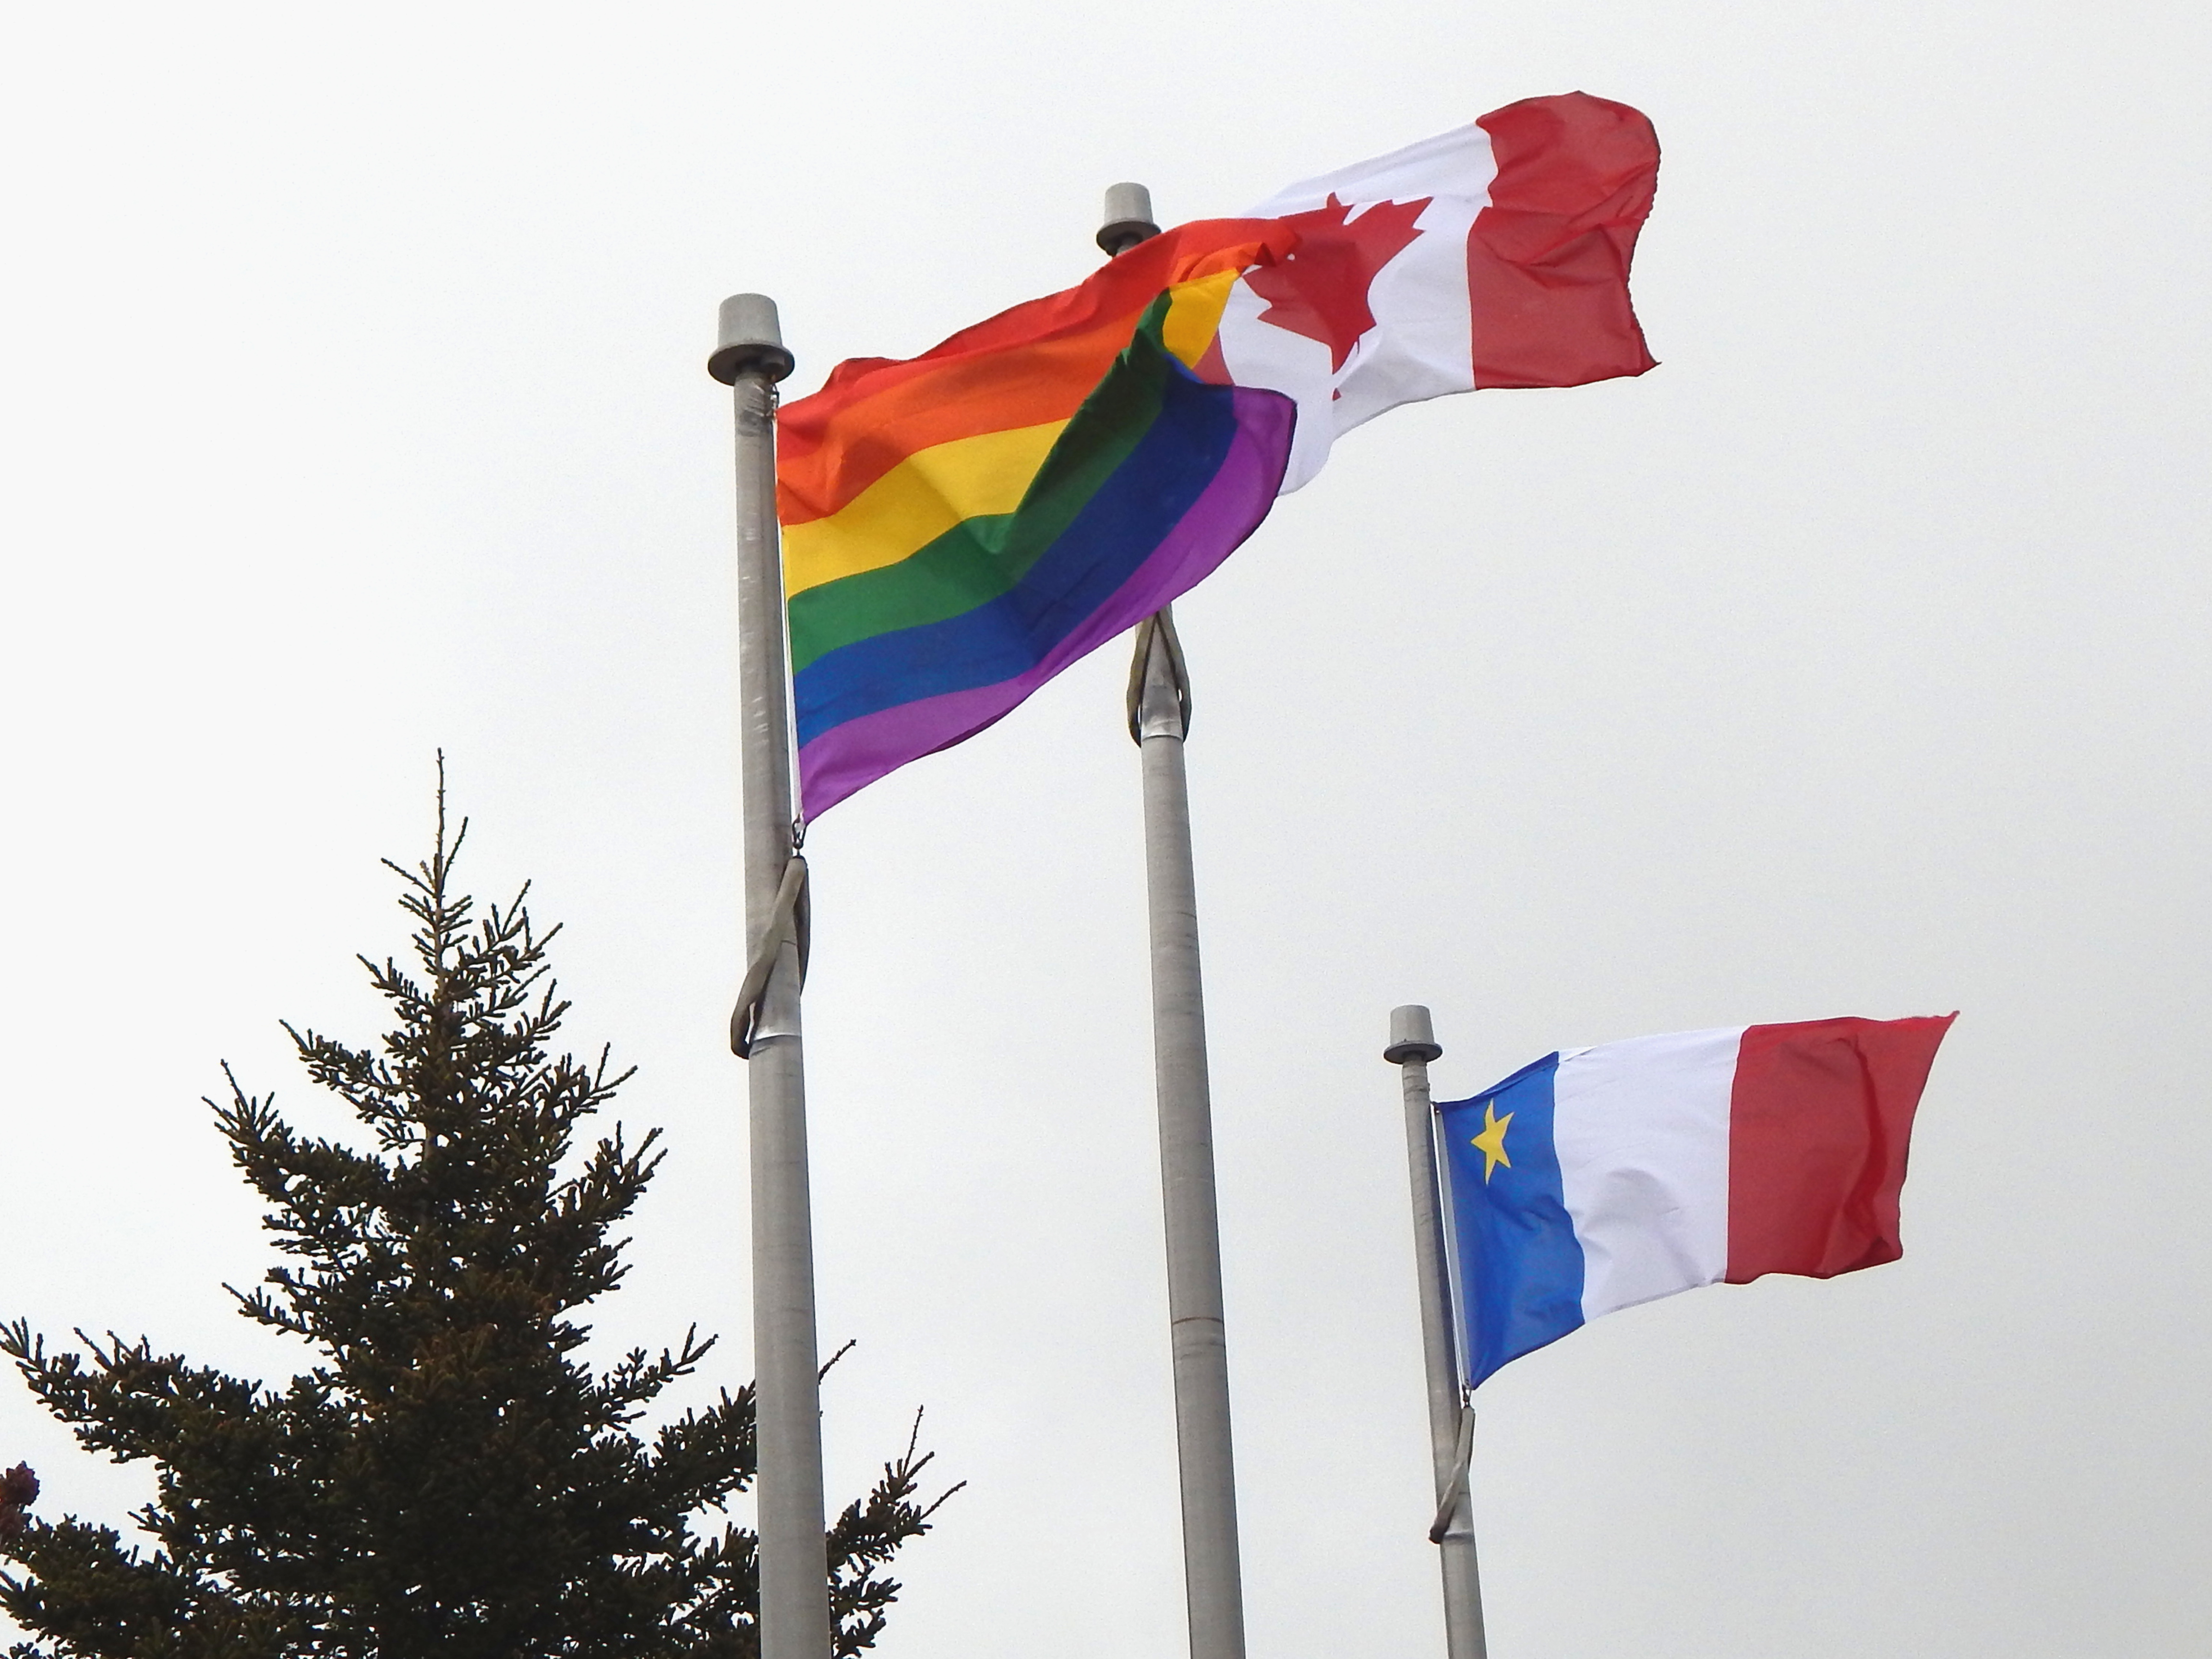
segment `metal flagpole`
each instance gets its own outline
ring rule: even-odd
[[[1130,728],[1141,756],[1156,1069],[1189,1643],[1192,1659],[1243,1659],[1245,1646],[1208,1075],[1184,750],[1190,708],[1188,678],[1170,612],[1165,608],[1139,627],[1127,702]],[[1158,233],[1145,186],[1122,183],[1109,188],[1098,245],[1113,256]]]
[[[748,1060],[753,1311],[758,1458],[757,1507],[761,1659],[828,1659],[831,1654],[800,1011],[805,935],[805,864],[797,855],[781,566],[775,503],[775,387],[793,368],[771,299],[742,294],[724,301],[709,373],[734,390],[742,810],[749,966],[732,1028],[732,1047]]]
[[[1426,1067],[1443,1050],[1435,1041],[1428,1007],[1413,1005],[1395,1008],[1390,1016],[1390,1038],[1382,1057],[1401,1068],[1435,1486],[1438,1506],[1430,1539],[1439,1546],[1449,1659],[1486,1659],[1486,1645],[1468,1480],[1474,1413],[1462,1392],[1451,1303],[1434,1114]]]

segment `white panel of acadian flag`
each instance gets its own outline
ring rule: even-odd
[[[1565,1203],[1583,1254],[1583,1312],[1587,1318],[1722,1279],[1728,1267],[1729,1108],[1741,1027],[1632,1040],[1561,1054],[1555,1081],[1554,1138]]]

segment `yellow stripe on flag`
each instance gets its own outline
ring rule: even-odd
[[[1243,272],[1230,269],[1170,289],[1170,307],[1162,325],[1162,343],[1185,365],[1194,369],[1218,333],[1229,295]]]
[[[1014,512],[1067,422],[1060,420],[955,440],[911,454],[833,514],[787,529],[782,533],[786,591],[789,598],[817,586],[902,562],[968,518]]]

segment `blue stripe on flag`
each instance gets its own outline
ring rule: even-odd
[[[1564,1202],[1561,1176],[1553,1140],[1554,1081],[1559,1059],[1554,1053],[1472,1099],[1439,1104],[1452,1208],[1462,1330],[1467,1334],[1468,1382],[1478,1385],[1502,1365],[1577,1329],[1583,1324],[1583,1256]]]

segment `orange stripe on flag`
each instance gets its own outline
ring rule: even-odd
[[[835,513],[915,451],[957,439],[1070,417],[1126,344],[1146,307],[1162,292],[1182,283],[1275,261],[1296,242],[1295,234],[1270,221],[1202,221],[1167,232],[1109,262],[1081,285],[1009,309],[911,360],[855,359],[839,364],[820,392],[787,405],[779,416],[779,515],[793,526]]]

